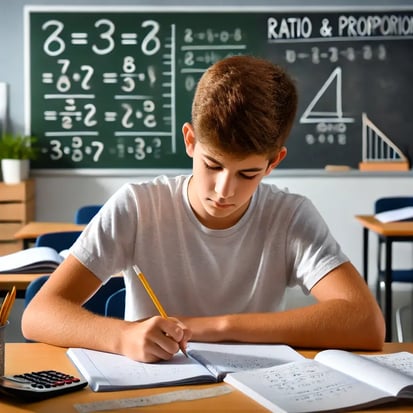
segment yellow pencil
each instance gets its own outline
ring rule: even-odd
[[[162,306],[147,280],[144,275],[136,265],[134,265],[133,268],[138,277],[152,301],[155,306],[160,314],[162,318],[167,319],[168,317],[166,312]],[[181,346],[181,350],[186,357],[188,357],[185,349]]]
[[[4,299],[0,309],[0,325],[5,325],[8,319],[9,315],[14,303],[16,296],[16,290],[15,286],[13,286],[12,290],[6,294],[6,295],[5,299]]]

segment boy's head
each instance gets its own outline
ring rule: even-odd
[[[252,154],[267,155],[270,160],[283,146],[290,132],[295,116],[297,105],[297,92],[294,83],[288,74],[280,67],[266,60],[248,56],[233,56],[217,62],[206,71],[198,83],[192,107],[192,123],[196,140],[237,157],[242,157]]]

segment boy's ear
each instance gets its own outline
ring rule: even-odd
[[[267,169],[266,171],[266,175],[269,175],[274,168],[276,168],[287,155],[287,148],[284,146],[283,146],[275,157],[273,161],[269,164]]]
[[[195,144],[195,138],[194,131],[192,126],[189,122],[185,122],[182,128],[182,130],[183,136],[187,155],[192,158],[193,156]]]

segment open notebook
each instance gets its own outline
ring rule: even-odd
[[[406,352],[378,355],[361,355],[341,350],[325,350],[318,353],[314,360],[306,359],[282,365],[234,373],[226,376],[224,380],[271,411],[290,413],[340,412],[350,409],[359,409],[382,404],[404,398],[413,400],[413,354]]]
[[[81,373],[87,380],[92,391],[110,391],[136,388],[155,387],[190,384],[210,383],[222,381],[227,373],[272,366],[303,359],[301,355],[290,347],[285,345],[221,344],[211,343],[189,343],[187,349],[188,359],[180,351],[171,360],[157,363],[143,363],[134,361],[124,356],[79,348],[69,348],[67,354]]]

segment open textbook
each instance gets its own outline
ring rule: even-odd
[[[64,250],[59,252],[50,247],[34,247],[26,249],[2,256],[0,256],[0,273],[48,273],[53,271],[64,259],[67,256],[68,250]]]
[[[271,411],[275,412],[298,413],[343,411],[347,409],[364,408],[404,398],[413,399],[413,354],[406,352],[374,356],[370,355],[363,356],[340,350],[326,350],[317,354],[314,360],[310,359],[305,359],[282,365],[234,373],[226,376],[224,380]]]
[[[223,344],[209,343],[189,343],[187,348],[188,358],[179,352],[169,361],[154,363],[144,363],[135,361],[120,355],[79,348],[70,348],[66,353],[88,382],[93,391],[105,391],[124,390],[134,388],[156,387],[189,384],[211,383],[222,381],[226,374],[231,372],[254,369],[277,365],[304,359],[301,355],[290,347],[285,345]]]

